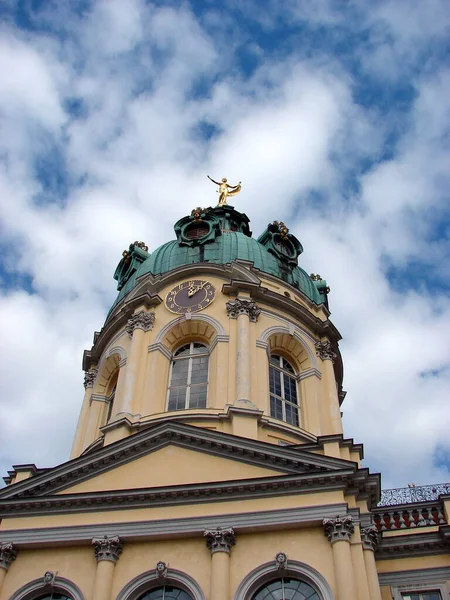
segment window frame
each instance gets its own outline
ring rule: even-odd
[[[392,587],[391,585],[391,593],[393,600],[405,600],[404,594],[422,594],[428,592],[438,592],[441,596],[441,600],[447,600],[448,596],[448,589],[446,585],[441,583],[428,583],[424,584],[408,584]]]
[[[269,413],[272,418],[295,427],[300,427],[301,420],[300,417],[300,397],[298,381],[299,380],[299,376],[292,362],[286,358],[283,354],[275,352],[269,354],[269,367],[268,371],[269,379]],[[295,404],[285,398],[284,376],[286,376],[295,381],[295,391],[297,403]],[[271,368],[280,373],[281,397],[270,391]],[[279,419],[272,414],[271,405],[271,398],[272,396],[281,402],[282,408],[282,419]],[[286,403],[290,406],[292,410],[296,410],[297,423],[291,423],[286,418]],[[276,366],[271,362],[273,358],[279,359],[280,366]],[[292,368],[292,373],[287,369],[284,368],[284,361]]]
[[[208,402],[209,379],[210,369],[210,347],[202,341],[192,340],[190,342],[186,342],[179,346],[172,354],[169,375],[169,384],[167,389],[166,406],[166,412],[177,412],[181,410],[191,410],[207,408]],[[204,383],[193,385],[206,385],[206,398],[205,407],[197,407],[191,408],[190,406],[192,367],[192,360],[200,356],[207,356],[208,360],[206,380]],[[181,361],[186,359],[188,363],[187,383],[183,386],[172,386],[173,365],[177,361]],[[169,409],[170,394],[171,390],[177,388],[182,389],[186,389],[185,407],[181,409]],[[189,346],[189,355],[176,358],[176,353],[186,346]],[[192,352],[194,344],[198,344],[205,348],[207,352],[194,354]]]

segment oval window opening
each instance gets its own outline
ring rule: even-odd
[[[191,225],[186,229],[184,234],[187,239],[194,240],[201,238],[208,234],[210,229],[206,223],[198,223]]]

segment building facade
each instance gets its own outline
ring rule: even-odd
[[[361,466],[364,448],[343,436],[340,407],[344,399],[340,335],[330,320],[327,283],[317,275],[307,275],[297,264],[303,247],[282,222],[273,221],[257,239],[251,236],[248,217],[225,203],[212,209],[197,208],[175,224],[176,239],[149,253],[146,244],[137,241],[126,250],[114,274],[120,292],[90,350],[84,353],[85,393],[70,460],[49,470],[30,465],[15,466],[5,479],[7,487],[0,491],[0,600],[307,600],[448,600],[450,588],[450,488],[445,485],[432,489],[385,492],[381,503],[380,476]]]

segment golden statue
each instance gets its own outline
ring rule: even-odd
[[[217,190],[219,194],[219,199],[218,206],[222,206],[227,204],[227,196],[233,196],[237,194],[241,191],[241,181],[236,186],[232,186],[228,184],[226,178],[222,178],[222,182],[218,182],[214,180],[207,174],[208,179],[209,179],[214,183],[219,186],[219,190]]]

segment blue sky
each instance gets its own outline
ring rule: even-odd
[[[320,273],[330,283],[332,319],[341,332],[347,394],[344,409],[345,434],[365,443],[366,465],[383,474],[383,488],[450,480],[449,403],[450,363],[449,191],[450,89],[449,46],[450,14],[446,0],[353,2],[292,0],[276,1],[145,2],[141,0],[54,1],[8,0],[0,5],[0,197],[1,243],[0,266],[0,323],[4,345],[0,384],[0,466],[3,474],[13,464],[31,462],[48,467],[66,459],[83,394],[80,366],[82,351],[91,345],[93,331],[100,329],[116,292],[112,274],[124,248],[137,238],[146,241],[151,250],[173,236],[173,223],[195,206],[213,204],[215,196],[206,174],[244,183],[236,205],[250,216],[255,237],[273,219],[283,219],[305,247],[299,263],[309,272]]]

